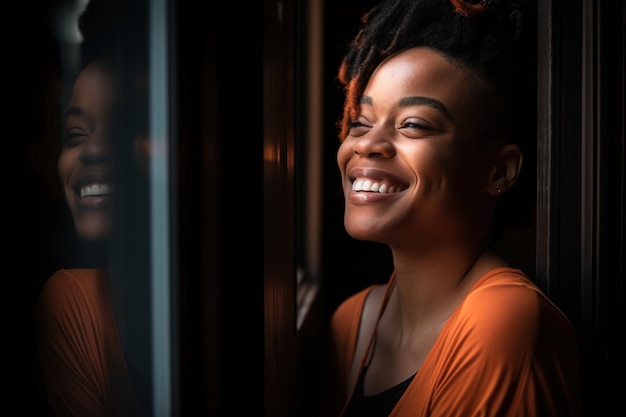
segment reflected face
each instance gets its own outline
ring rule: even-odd
[[[341,144],[336,157],[341,174],[345,201],[344,224],[348,233],[354,238],[381,242],[391,245],[442,245],[458,239],[468,233],[481,211],[486,211],[486,182],[495,152],[478,144],[487,122],[486,103],[475,79],[470,72],[451,62],[434,50],[421,47],[403,51],[383,62],[372,75],[361,98],[358,119],[353,122],[348,135]]]
[[[111,73],[100,63],[91,63],[80,73],[74,84],[68,108],[65,114],[63,126],[63,144],[58,163],[58,171],[64,195],[73,217],[75,229],[80,237],[86,240],[97,240],[109,236],[111,228],[113,188],[113,162],[111,157],[109,136],[111,109],[114,99],[114,85]]]

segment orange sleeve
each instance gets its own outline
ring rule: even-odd
[[[427,410],[423,413],[433,417],[446,417],[454,415],[489,417],[520,417],[535,416],[580,417],[577,341],[573,328],[567,318],[529,281],[522,279],[505,280],[492,284],[486,284],[471,293],[460,308],[450,320],[450,324],[433,348],[433,354],[424,365],[419,377],[421,386],[431,395],[417,399]]]
[[[38,302],[38,335],[40,367],[48,401],[55,415],[64,417],[139,416],[136,400],[108,293],[106,282],[106,271],[99,269],[61,269],[51,276],[42,289]]]
[[[40,363],[46,391],[50,404],[56,415],[79,416],[90,415],[96,417],[106,415],[104,399],[102,394],[106,385],[106,377],[100,349],[102,335],[100,325],[102,312],[98,308],[101,289],[99,272],[85,273],[69,270],[59,270],[46,282],[39,297],[38,312],[39,345]]]

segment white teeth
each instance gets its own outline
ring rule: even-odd
[[[400,189],[389,185],[385,183],[373,182],[368,179],[356,179],[353,183],[352,190],[357,191],[369,191],[381,193],[393,193],[401,191]]]
[[[112,194],[113,190],[112,186],[108,184],[93,184],[91,185],[83,186],[80,190],[80,198],[83,198],[91,196],[100,196]]]

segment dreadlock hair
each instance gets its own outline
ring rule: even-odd
[[[518,144],[524,154],[524,167],[514,189],[499,197],[499,201],[494,220],[493,238],[500,236],[505,220],[522,227],[532,220],[535,197],[536,175],[534,168],[536,161],[536,76],[537,32],[535,2],[531,0],[383,0],[361,16],[362,27],[349,45],[339,68],[337,78],[345,94],[343,116],[338,123],[340,141],[347,136],[350,124],[358,115],[360,98],[372,73],[388,57],[409,48],[422,46],[437,50],[453,62],[470,71],[478,85],[486,86],[495,96],[498,102],[497,113],[493,118],[494,132],[486,132],[482,142],[498,141]],[[510,127],[503,136],[501,127]]]

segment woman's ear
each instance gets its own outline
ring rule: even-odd
[[[495,160],[486,185],[486,191],[493,195],[499,195],[504,193],[510,189],[515,183],[521,170],[523,161],[523,155],[518,145],[510,144],[501,148]]]

